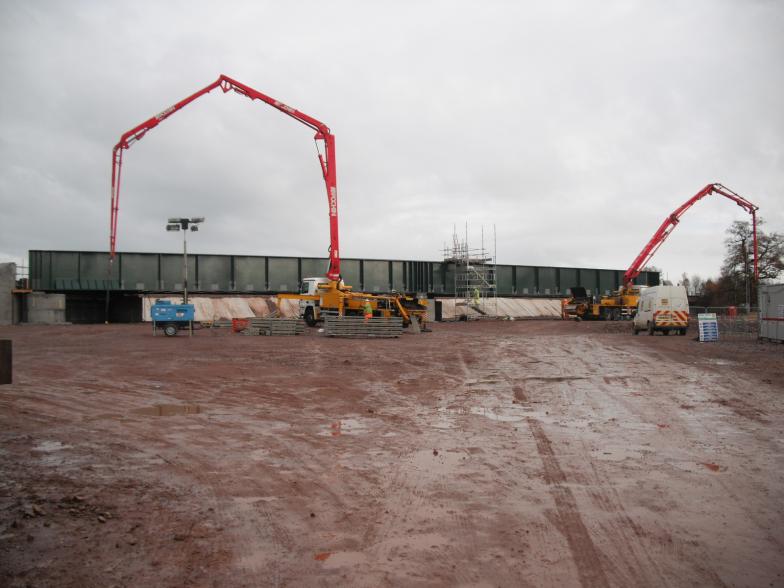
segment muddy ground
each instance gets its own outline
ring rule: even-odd
[[[301,337],[246,337],[223,331],[201,331],[192,338],[152,337],[148,326],[22,326],[0,329],[0,337],[14,340],[15,383],[0,390],[0,586],[780,586],[784,584],[784,346],[742,340],[702,345],[690,337],[632,336],[625,326],[536,321],[434,325],[433,332],[394,340],[329,340],[311,331]]]

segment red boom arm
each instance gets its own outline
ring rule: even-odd
[[[216,81],[123,134],[113,150],[111,191],[110,230],[110,263],[115,258],[122,160],[123,152],[161,122],[196,99],[218,87],[225,93],[232,90],[253,100],[260,100],[272,106],[316,131],[314,138],[317,144],[320,140],[324,145],[324,156],[320,151],[318,156],[326,186],[329,207],[330,229],[330,258],[327,276],[330,280],[340,280],[340,274],[336,176],[335,143],[334,136],[325,124],[256,90],[223,75]]]
[[[694,204],[706,196],[715,193],[725,196],[750,213],[752,217],[753,231],[754,275],[758,281],[758,272],[756,218],[758,207],[741,196],[718,183],[708,185],[668,216],[653,236],[626,271],[624,275],[624,286],[629,286],[640,273],[642,268],[646,265],[658,249],[678,224],[681,216]]]

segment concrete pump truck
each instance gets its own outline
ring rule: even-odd
[[[753,238],[754,275],[758,281],[758,257],[756,205],[719,183],[713,183],[707,185],[669,215],[665,219],[625,272],[621,288],[609,295],[601,296],[598,301],[587,295],[586,288],[579,286],[571,288],[572,297],[562,302],[562,318],[567,319],[619,320],[633,318],[638,306],[643,286],[634,285],[634,281],[680,221],[681,216],[699,200],[714,193],[726,197],[748,212],[752,216]]]
[[[233,91],[252,100],[259,100],[273,107],[315,131],[314,139],[327,193],[330,234],[329,261],[325,277],[306,278],[299,293],[280,293],[277,297],[300,300],[300,314],[311,327],[328,314],[345,315],[362,315],[369,304],[374,316],[385,317],[402,316],[404,326],[416,321],[424,327],[427,309],[425,300],[397,293],[385,294],[371,294],[354,291],[341,280],[339,252],[337,182],[335,148],[335,137],[323,122],[222,74],[217,80],[123,134],[113,150],[111,185],[109,272],[115,256],[119,205],[121,168],[123,152],[161,122],[193,101],[217,88],[225,93]]]

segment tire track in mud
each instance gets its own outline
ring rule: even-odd
[[[570,488],[565,485],[567,481],[566,476],[561,468],[552,446],[539,421],[529,417],[526,421],[536,442],[537,450],[543,464],[545,480],[550,487],[550,492],[556,507],[556,522],[560,531],[566,538],[576,566],[581,585],[586,588],[610,586],[601,563],[600,555],[582,518],[575,498]]]
[[[652,423],[657,421],[656,415],[660,415],[665,412],[675,414],[675,407],[684,408],[682,402],[683,390],[673,390],[665,397],[659,398],[657,406],[652,407],[642,398],[634,402],[620,394],[612,385],[618,383],[624,386],[629,386],[631,382],[648,384],[655,373],[662,356],[658,355],[653,359],[649,359],[644,364],[637,358],[637,376],[628,378],[604,377],[604,385],[598,385],[607,391],[607,397],[612,397],[626,409],[632,417]],[[702,448],[695,451],[691,460],[695,464],[699,464],[703,459],[707,460],[704,439],[717,439],[723,436],[717,423],[704,419],[690,419],[687,426],[680,418],[672,419],[671,434],[684,440],[679,444],[685,447]],[[735,375],[720,379],[714,375],[707,375],[697,368],[698,374],[681,374],[681,381],[697,389],[697,398],[690,396],[688,400],[697,404],[715,403],[714,398],[725,390],[741,390],[748,384],[743,378]],[[766,540],[780,552],[784,549],[784,543],[770,532],[765,519],[748,506],[747,501],[740,495],[722,478],[712,478],[711,483],[719,486],[724,494],[730,497],[740,511],[761,530]],[[743,420],[736,426],[745,433],[758,439],[762,437],[770,445],[771,440],[763,429],[752,426]],[[706,570],[711,582],[722,584],[716,574]],[[752,421],[755,420],[732,406],[733,412]],[[708,554],[701,550],[701,559],[708,559]],[[670,405],[667,411],[663,410],[665,402]],[[695,369],[694,367],[684,364],[684,369]]]
[[[625,576],[624,582],[639,582],[640,577],[655,585],[678,585],[682,580],[670,566],[660,564],[660,560],[688,563],[704,585],[726,586],[716,571],[705,567],[704,562],[710,561],[710,554],[699,544],[678,537],[680,528],[660,525],[658,520],[638,521],[629,515],[616,488],[602,483],[602,480],[612,479],[616,476],[608,471],[609,465],[591,459],[592,500],[600,509],[614,514],[613,518],[601,525],[609,536],[617,536],[613,541],[618,555],[622,555],[615,567],[616,572]],[[633,362],[633,375],[629,375],[621,368],[622,373],[611,373],[595,379],[593,383],[596,390],[602,393],[598,401],[591,396],[587,397],[588,406],[598,414],[609,412],[625,423],[638,423],[643,427],[639,433],[650,432],[654,426],[665,427],[669,436],[683,436],[688,441],[677,443],[681,446],[693,446],[697,437],[688,433],[673,411],[680,403],[671,394],[650,396],[640,391],[653,388],[655,382],[667,381],[668,374],[662,371],[659,358],[640,357],[618,347],[608,346],[617,355],[614,363],[623,366]],[[680,382],[699,382],[699,377],[680,374]],[[661,503],[668,501],[665,493],[658,498]],[[715,436],[706,429],[707,437]],[[590,448],[586,447],[585,452],[590,454]]]
[[[536,448],[544,469],[544,480],[548,484],[556,510],[555,524],[569,545],[581,584],[585,588],[598,588],[609,585],[601,563],[600,555],[583,520],[572,490],[567,485],[566,475],[561,468],[550,440],[539,421],[532,417],[527,417],[525,421],[536,443]],[[521,402],[528,402],[528,398],[522,386],[513,384],[514,397]],[[554,381],[565,381],[582,378],[571,376],[555,376]],[[545,380],[550,379],[545,377],[530,377],[529,380]]]
[[[677,562],[688,565],[701,583],[719,586],[725,585],[716,571],[705,567],[704,562],[711,560],[710,553],[695,541],[683,540],[681,526],[660,526],[656,520],[637,521],[627,513],[624,503],[616,488],[606,482],[619,477],[606,463],[596,461],[591,455],[592,449],[590,441],[583,440],[581,453],[585,455],[590,466],[590,472],[575,473],[582,483],[589,485],[588,494],[593,503],[611,517],[596,517],[602,543],[607,542],[610,548],[605,554],[606,576],[613,576],[612,582],[622,585],[677,585],[683,580],[672,568],[661,568],[661,561]],[[603,417],[611,415],[627,425],[638,423],[642,426],[641,433],[656,431],[657,423],[664,421],[668,431],[673,426],[672,433],[682,435],[687,431],[679,420],[670,421],[677,413],[678,395],[650,395],[635,391],[649,389],[653,382],[669,382],[672,375],[664,371],[657,360],[614,349],[613,362],[605,363],[603,372],[588,378],[588,387],[576,390],[575,416],[579,417],[583,413],[596,415],[598,428],[593,430],[593,435],[601,435]],[[591,362],[591,355],[610,357],[607,346],[578,351],[583,355],[584,362]],[[687,435],[687,446],[700,445],[699,438],[712,437],[712,432],[705,430],[706,435]],[[682,374],[679,381],[699,382],[699,377]],[[657,504],[667,500],[667,493],[658,498]]]
[[[494,348],[493,353],[484,353],[478,367],[469,367],[469,362],[464,360],[464,352],[460,353],[464,384],[454,397],[462,402],[458,412],[458,422],[466,418],[474,420],[468,429],[463,422],[458,427],[467,440],[469,432],[473,433],[487,450],[501,458],[508,449],[503,436],[510,431],[503,426],[503,421],[508,418],[507,424],[522,422],[522,417],[511,417],[502,410],[499,414],[496,409],[510,407],[507,372],[509,367],[502,358],[503,345]],[[493,585],[526,587],[530,585],[526,578],[527,570],[515,554],[510,561],[496,559],[492,568],[494,573],[492,580]],[[480,541],[476,524],[470,514],[455,512],[454,517],[460,532],[467,533],[467,545],[463,546],[459,553],[461,561],[476,558],[482,549],[488,549],[490,545]],[[516,479],[519,473],[514,471],[514,461],[509,461],[483,464],[491,470],[494,482],[499,485],[495,499],[500,502],[507,493],[515,497],[518,493]],[[481,568],[478,574],[471,575],[466,582],[467,586],[491,580]],[[476,411],[477,407],[485,409],[483,418],[489,417],[492,424],[488,426],[485,421],[480,426],[476,420],[480,416]],[[490,401],[494,406],[476,406],[478,400],[481,405],[485,405]],[[492,508],[484,517],[497,513]],[[519,547],[516,543],[512,553],[522,552],[514,550]],[[482,529],[480,534],[485,535],[488,530]],[[471,360],[471,366],[478,362]]]
[[[190,480],[191,491],[203,494],[202,500],[213,509],[210,516],[221,529],[215,536],[221,541],[223,550],[232,556],[221,571],[237,586],[256,586],[262,577],[264,585],[279,586],[287,585],[293,578],[318,572],[318,565],[313,559],[316,539],[306,536],[308,523],[291,518],[281,517],[281,513],[304,513],[305,521],[313,502],[325,502],[332,511],[344,511],[345,499],[328,484],[319,482],[320,465],[307,458],[310,452],[293,441],[285,447],[276,444],[275,451],[285,451],[285,458],[291,470],[298,472],[300,479],[308,480],[310,496],[301,496],[297,486],[291,488],[284,472],[278,472],[276,466],[257,462],[250,464],[241,457],[249,453],[248,438],[269,438],[256,428],[255,413],[237,414],[230,437],[220,429],[213,429],[205,439],[224,451],[213,456],[183,445],[178,441],[158,434],[148,435],[150,440],[162,446],[158,454],[176,474]],[[286,506],[277,507],[275,502],[269,503],[267,499],[287,501]]]
[[[203,459],[202,454],[185,451],[182,447],[168,443],[170,449],[176,451],[176,457],[168,457],[158,454],[170,466],[179,470],[178,474],[191,478],[198,489],[206,493],[215,517],[226,537],[222,538],[225,543],[234,544],[229,551],[235,556],[230,570],[226,570],[229,576],[242,585],[257,573],[264,572],[267,583],[273,586],[282,586],[283,576],[281,562],[286,551],[292,547],[293,543],[287,531],[275,523],[269,510],[259,503],[243,504],[237,501],[222,481],[237,475],[229,468],[223,469],[211,461]],[[266,541],[263,558],[256,557],[257,547],[260,541]]]
[[[498,546],[489,545],[478,538],[487,520],[475,512],[476,492],[481,491],[482,477],[476,477],[476,459],[467,446],[474,442],[481,445],[489,439],[492,444],[499,441],[497,426],[488,426],[469,409],[480,390],[472,386],[482,383],[483,369],[469,369],[464,353],[457,352],[457,362],[444,369],[444,377],[449,384],[433,391],[438,397],[436,404],[418,414],[411,424],[416,433],[397,454],[389,483],[378,491],[377,524],[366,529],[363,538],[383,576],[376,584],[398,585],[402,582],[420,582],[427,578],[451,585],[475,585],[488,581],[495,585],[525,585],[517,571],[498,555]],[[405,562],[409,576],[404,580],[397,575],[392,582],[388,574],[390,569],[398,570],[401,562]],[[507,473],[491,467],[494,478]],[[470,561],[487,561],[483,565],[465,566]],[[482,471],[493,464],[481,464]]]
[[[525,421],[535,442],[537,451],[543,467],[543,476],[555,506],[555,518],[551,521],[558,529],[566,541],[577,571],[579,582],[585,588],[602,588],[610,585],[602,564],[602,558],[581,515],[576,499],[571,489],[567,484],[567,477],[560,465],[551,441],[545,432],[541,422],[532,416],[526,416]],[[532,381],[541,382],[545,385],[587,379],[586,376],[569,374],[559,366],[558,375],[536,374],[539,365],[548,365],[555,368],[555,364],[542,362],[539,358],[524,353],[528,364],[534,365],[534,373],[515,380],[506,370],[503,374],[511,386],[514,399],[524,405],[530,402],[525,389],[519,382]],[[505,356],[514,357],[516,352],[507,347]],[[569,351],[560,349],[565,357]],[[585,366],[589,363],[584,360],[580,362]]]
[[[423,523],[423,512],[427,510],[434,495],[445,493],[449,486],[450,465],[446,461],[443,447],[444,439],[439,437],[439,430],[425,424],[417,423],[418,432],[414,444],[419,450],[411,450],[411,442],[405,450],[397,453],[392,473],[386,486],[377,493],[380,506],[375,519],[380,519],[382,523],[369,526],[363,535],[363,543],[369,546],[375,560],[382,570],[386,571],[390,562],[398,558],[408,559],[407,545],[416,541],[417,535],[411,533],[416,525]],[[455,546],[459,559],[473,556],[477,547],[476,532],[470,520],[470,515],[454,510],[451,520],[460,531],[461,542]],[[444,411],[466,392],[461,384],[450,389],[438,390],[439,400],[436,407],[436,412]],[[450,583],[459,585],[474,583],[482,579],[476,572],[453,566],[450,572]],[[441,465],[436,454],[429,469],[423,469],[422,464],[416,464],[418,455],[436,450],[437,446],[442,446]],[[460,370],[466,372],[465,359],[460,355]],[[384,585],[395,585],[384,572]],[[445,373],[448,379],[455,378],[453,373]],[[462,427],[455,423],[462,432]]]
[[[553,494],[556,503],[560,503],[575,532],[564,534],[570,542],[584,585],[604,585],[612,575],[612,584],[631,585],[648,582],[655,578],[654,585],[668,585],[647,546],[640,525],[629,516],[616,489],[607,483],[612,477],[600,474],[592,457],[590,443],[583,438],[579,443],[584,460],[590,467],[590,473],[576,471],[572,474],[576,481],[587,485],[587,495],[608,517],[595,517],[600,531],[597,539],[612,549],[605,548],[603,562],[606,569],[596,577],[585,573],[584,563],[596,560],[597,549],[578,510],[574,495],[569,489],[559,486]],[[631,417],[630,407],[622,399],[607,393],[596,398],[592,391],[605,391],[614,385],[625,386],[649,382],[645,376],[606,375],[606,368],[602,371],[589,373],[583,376],[566,375],[541,377],[537,376],[526,377],[525,381],[541,381],[545,386],[566,381],[581,381],[579,386],[571,387],[567,401],[578,411],[571,416],[578,418],[596,418],[609,408],[606,403],[611,402],[610,412],[617,416],[625,413]],[[563,358],[559,371],[563,375],[565,365],[568,372],[582,373],[585,365],[598,365],[597,360],[603,353],[602,349],[589,348],[560,341],[546,348]],[[528,423],[537,443],[537,448],[545,466],[545,478],[550,483],[562,484],[568,481],[557,459],[552,444],[539,421],[530,418]],[[518,400],[527,401],[525,393],[518,385],[514,394]],[[576,354],[579,359],[576,363],[567,361]],[[558,515],[559,524],[564,527],[563,516]],[[590,356],[595,353],[597,361]]]

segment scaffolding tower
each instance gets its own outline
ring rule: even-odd
[[[467,319],[494,318],[498,316],[496,277],[496,245],[495,226],[493,226],[493,251],[491,255],[485,245],[484,226],[482,226],[480,246],[473,248],[469,246],[468,235],[468,225],[466,224],[464,238],[461,240],[455,228],[453,232],[451,247],[445,244],[444,249],[444,261],[454,265],[454,292],[456,316],[463,316]]]

